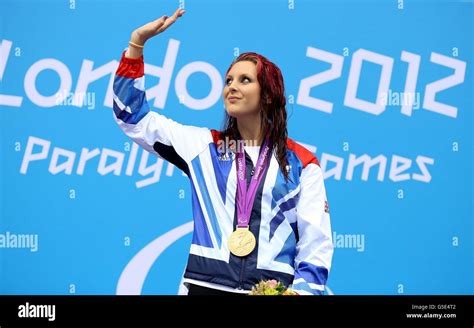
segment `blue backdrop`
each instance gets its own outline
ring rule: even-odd
[[[286,86],[289,136],[315,153],[323,167],[332,223],[335,251],[327,288],[327,294],[473,294],[473,248],[472,101],[473,3],[464,1],[305,1],[301,0],[251,1],[180,1],[2,0],[0,10],[0,294],[177,294],[191,240],[191,197],[189,181],[178,169],[137,148],[115,125],[112,114],[112,78],[132,30],[165,14],[171,15],[178,6],[186,8],[186,14],[166,32],[148,42],[145,51],[147,96],[153,109],[183,124],[220,129],[224,111],[221,95],[225,70],[241,52],[252,51],[262,54],[281,67]]]

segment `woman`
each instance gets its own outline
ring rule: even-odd
[[[190,294],[247,294],[253,286],[261,280],[277,279],[300,294],[323,294],[331,264],[333,249],[331,230],[323,177],[318,161],[313,154],[287,137],[287,123],[283,79],[279,68],[264,57],[254,53],[242,53],[231,65],[226,74],[223,94],[226,111],[225,128],[221,131],[182,125],[155,112],[150,111],[145,95],[143,49],[146,41],[163,32],[185,13],[179,8],[171,17],[164,16],[137,29],[132,33],[128,49],[124,51],[114,81],[114,111],[116,122],[127,135],[146,150],[172,163],[185,172],[191,183],[194,224],[193,238],[184,278]]]

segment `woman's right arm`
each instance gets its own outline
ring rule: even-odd
[[[136,58],[140,58],[143,54],[143,48],[133,47],[129,47],[126,52],[125,57],[134,59]],[[130,39],[130,41],[135,43],[136,44],[143,45],[144,47],[144,43],[140,41],[139,37],[136,35],[136,31],[134,31],[131,36]]]
[[[116,122],[124,133],[146,150],[159,156],[169,161],[182,169],[188,163],[204,149],[212,138],[209,129],[182,125],[162,115],[150,110],[146,97],[145,89],[143,49],[137,46],[144,46],[146,41],[152,37],[162,32],[177,20],[185,11],[178,9],[172,17],[164,16],[139,28],[132,33],[130,41],[136,45],[131,45],[122,54],[119,66],[115,74],[113,87],[114,95],[113,111]]]

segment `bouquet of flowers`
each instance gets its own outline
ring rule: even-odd
[[[273,279],[266,281],[262,280],[253,287],[249,294],[250,295],[275,295],[273,296],[280,295],[300,295],[288,287],[287,289],[284,284],[279,281]]]

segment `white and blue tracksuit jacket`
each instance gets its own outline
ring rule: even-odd
[[[170,162],[187,174],[191,183],[194,226],[192,243],[184,278],[241,289],[249,290],[261,279],[277,279],[301,294],[323,294],[331,264],[333,252],[330,219],[325,192],[323,174],[316,157],[304,147],[287,138],[290,182],[286,182],[273,153],[267,170],[258,188],[250,218],[250,229],[257,239],[257,247],[245,258],[236,257],[229,252],[227,241],[236,225],[236,167],[233,154],[219,154],[218,149],[219,131],[183,125],[150,110],[145,91],[143,56],[137,59],[127,58],[124,51],[114,79],[114,99],[113,110],[116,121],[123,132],[146,150]],[[248,181],[253,167],[250,157],[246,153],[246,170]]]

